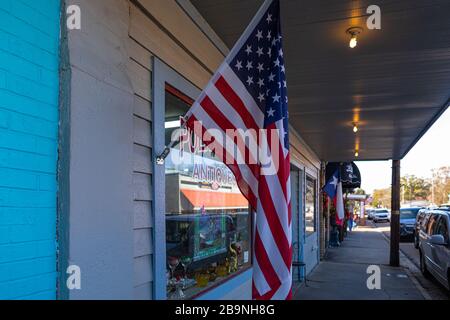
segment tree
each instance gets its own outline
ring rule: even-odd
[[[415,175],[406,175],[401,178],[401,182],[402,194],[403,202],[418,200],[426,200],[429,198],[431,191],[431,186],[430,182],[423,178],[416,177]]]
[[[401,190],[402,202],[418,201],[423,200],[427,200],[434,204],[439,205],[450,202],[450,166],[445,166],[440,168],[432,170],[432,178],[430,179],[421,178],[414,175],[406,175],[401,178]],[[377,207],[385,207],[390,208],[391,202],[391,188],[387,188],[381,189],[374,190],[372,197],[372,206]],[[354,192],[357,193],[358,189]]]
[[[372,198],[372,206],[377,207],[383,207],[390,208],[391,204],[391,188],[388,188],[384,189],[378,189],[374,190]]]
[[[431,201],[438,205],[450,202],[450,166],[446,166],[436,169],[432,169],[431,193]]]

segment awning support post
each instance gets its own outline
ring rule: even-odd
[[[400,264],[399,254],[400,232],[400,160],[392,160],[392,178],[391,201],[391,207],[390,230],[390,265],[397,268]]]

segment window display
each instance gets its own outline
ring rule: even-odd
[[[250,265],[251,222],[248,202],[240,192],[233,174],[224,164],[208,154],[198,154],[189,150],[180,150],[180,145],[176,145],[172,149],[165,162],[166,192],[166,243],[167,265],[167,299],[183,299],[190,298],[217,284]],[[179,116],[184,114],[190,105],[172,93],[166,92],[166,145],[169,145],[173,131],[179,128]]]
[[[316,231],[316,180],[311,177],[307,175],[306,178],[305,201],[305,229],[306,235],[310,235]]]

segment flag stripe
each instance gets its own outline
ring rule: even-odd
[[[261,125],[258,125],[252,115],[246,107],[240,98],[222,76],[218,80],[215,85],[220,92],[225,98],[229,104],[237,111],[243,120],[246,128],[257,130],[261,128]]]
[[[289,232],[289,228],[290,224],[288,215],[285,214],[288,212],[288,204],[284,201],[280,201],[284,196],[282,189],[281,191],[281,186],[277,176],[273,175],[265,175],[263,180],[266,183],[262,186],[267,186],[267,190],[262,190],[264,193],[267,191],[267,197],[266,201],[270,201],[273,205],[273,210],[276,214],[283,232],[287,235]],[[289,245],[291,242],[291,237],[288,236],[287,238]]]
[[[200,104],[203,108],[219,127],[226,133],[226,130],[232,130],[236,133],[236,137],[238,140],[237,144],[233,142],[233,146],[236,146],[239,150],[237,161],[240,163],[246,163],[254,174],[259,172],[259,168],[257,164],[257,150],[250,150],[254,148],[249,149],[248,145],[250,142],[245,139],[242,135],[242,131],[238,130],[230,120],[219,109],[208,96],[204,97]],[[229,140],[225,143],[231,143]],[[228,134],[225,138],[228,139]]]
[[[267,292],[271,290],[271,288],[263,275],[258,263],[257,259],[253,259],[253,268],[255,276],[254,278],[253,285],[254,285],[257,292]]]
[[[283,195],[287,202],[288,200],[289,202],[290,194],[288,198],[287,190],[288,186],[287,184],[290,173],[290,162],[286,167],[284,164],[287,160],[283,151],[283,147],[281,143],[276,143],[275,141],[281,142],[282,140],[278,134],[279,130],[274,124],[267,126],[267,143],[269,147],[269,150],[272,155],[273,152],[272,147],[276,146],[277,148],[275,156],[278,161],[278,169],[277,174],[283,191]],[[271,156],[274,158],[274,155]],[[274,141],[274,143],[271,142]]]
[[[278,173],[278,179],[271,179],[271,183],[274,187],[272,193],[275,202],[286,205],[286,208],[277,208],[277,211],[280,215],[284,226],[290,226],[292,219],[290,207],[291,190],[290,189],[290,158],[288,153],[285,159],[284,154],[282,150],[282,146],[278,144],[278,159],[284,159],[284,161],[279,161],[277,175]],[[267,140],[269,147],[270,152],[272,152],[271,145],[272,147],[272,135],[278,136],[277,133],[278,132],[274,125],[269,125],[267,135]],[[286,202],[277,201],[282,197],[286,198]],[[278,137],[274,137],[274,141],[282,141]],[[287,209],[288,215],[283,214]],[[277,194],[273,194],[274,189]],[[289,238],[289,243],[291,243],[291,238]],[[285,216],[287,220],[283,220]],[[267,174],[266,177],[270,177]]]
[[[242,131],[247,131],[248,129],[249,134],[250,142],[257,146],[258,144],[258,131],[259,129],[254,122],[246,115],[240,113],[238,109],[231,105],[229,101],[222,91],[220,91],[218,87],[212,85],[208,92],[208,96],[216,107],[220,106],[220,110],[224,117],[228,118],[233,123],[233,127]],[[255,139],[253,136],[254,133]],[[232,91],[231,86],[230,89]]]
[[[268,256],[264,245],[262,242],[258,230],[255,236],[255,257],[260,265],[260,269],[264,276],[271,289],[269,292],[274,290],[272,288],[278,288],[281,284],[275,271],[272,265],[269,261],[270,261]]]
[[[245,109],[248,111],[249,115],[258,126],[261,129],[264,125],[264,120],[265,116],[253,98],[247,90],[244,85],[241,81],[236,75],[229,65],[225,63],[222,68],[220,72],[222,76],[228,84],[232,84],[233,90],[238,96],[240,101],[242,101],[242,105],[239,106]]]
[[[291,264],[291,258],[289,254],[289,240],[280,221],[278,214],[274,206],[272,198],[270,194],[270,189],[264,176],[260,179],[259,194],[259,199],[261,203],[264,208],[264,213],[275,241],[278,247],[283,252],[282,256],[285,264],[289,268]]]
[[[262,242],[265,246],[270,261],[276,271],[279,280],[283,282],[289,277],[290,272],[289,267],[282,261],[284,260],[282,256],[284,250],[278,246],[270,229],[269,223],[266,217],[264,209],[258,201],[258,212],[257,227]]]
[[[291,296],[292,292],[292,284],[290,281],[289,283],[285,282],[287,283],[282,284],[274,294],[272,297],[272,299],[277,300],[283,300],[290,299],[289,297]]]
[[[246,164],[240,164],[235,161],[231,163],[227,163],[222,159],[235,159],[235,150],[238,156],[240,156],[243,160],[243,156],[238,148],[237,150],[231,145],[221,143],[222,138],[226,136],[221,128],[205,111],[202,107],[194,109],[193,113],[196,118],[202,122],[202,126],[209,129],[205,132],[204,132],[207,137],[211,133],[219,133],[222,135],[217,139],[215,139],[215,143],[225,148],[226,152],[221,159],[227,164],[234,164],[239,166],[241,172],[241,176],[245,179],[246,183],[252,188],[253,194],[257,195],[257,189],[258,181],[250,167]]]

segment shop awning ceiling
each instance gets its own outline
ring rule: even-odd
[[[337,1],[321,0],[310,1],[296,0],[281,0],[282,15],[291,123],[322,160],[333,161],[354,161],[355,148],[359,148],[359,160],[402,159],[447,107],[450,91],[450,0],[418,0],[400,1],[382,0],[375,2],[381,8],[382,30],[368,30],[366,9],[374,1],[342,0]],[[228,47],[232,47],[263,1],[259,0],[190,0],[193,4]],[[355,50],[348,47],[349,37],[345,31],[352,26],[364,27]],[[358,121],[359,131],[356,135],[352,130],[354,121]]]

